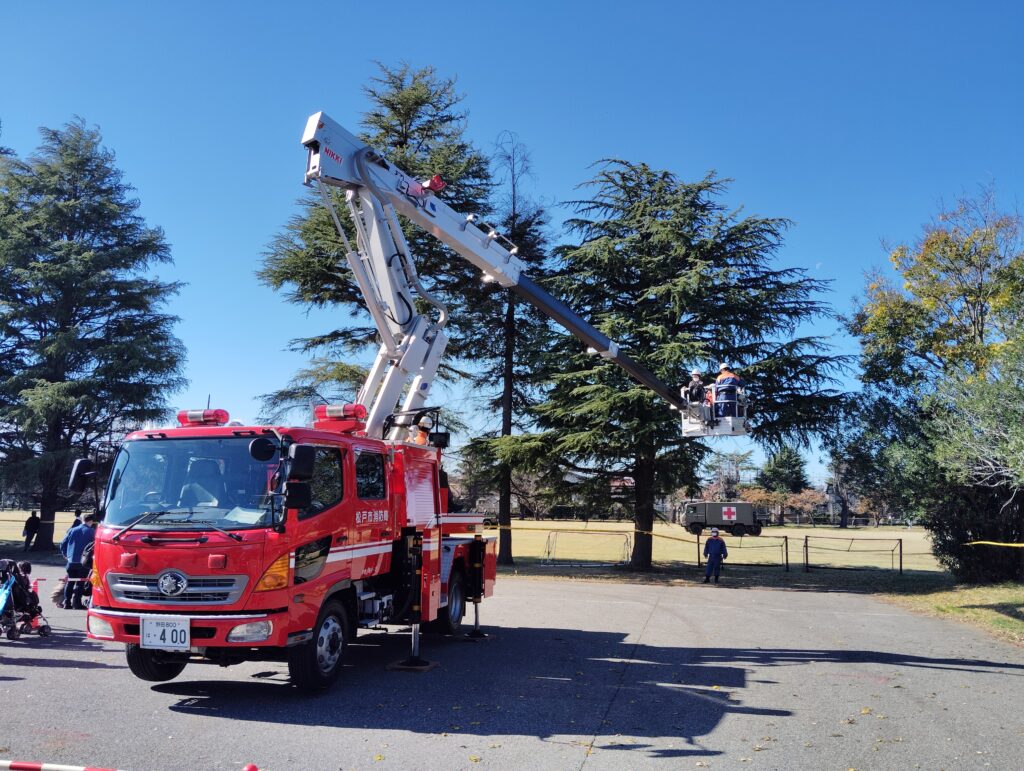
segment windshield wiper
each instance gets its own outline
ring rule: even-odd
[[[188,524],[194,524],[203,525],[213,530],[237,541],[243,541],[242,535],[224,530],[218,527],[208,520],[187,520]]]
[[[116,533],[112,538],[112,542],[118,542],[123,534],[140,525],[155,519],[164,514],[171,513],[167,511],[157,511],[153,512],[148,512],[142,515],[137,519]]]
[[[113,536],[112,541],[117,542],[124,533],[138,526],[155,520],[165,515],[187,513],[189,518],[171,521],[167,524],[178,524],[201,525],[220,533],[240,543],[243,539],[241,535],[224,530],[218,527],[208,520],[195,520],[191,519],[193,512],[189,511],[187,512],[168,510],[159,511],[148,512]]]

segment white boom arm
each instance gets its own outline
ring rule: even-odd
[[[408,380],[412,378],[402,410],[409,411],[424,405],[447,342],[447,310],[420,285],[412,258],[397,219],[397,212],[436,237],[490,278],[525,299],[584,342],[591,351],[613,361],[685,414],[685,403],[679,393],[620,351],[618,345],[532,281],[524,272],[514,247],[493,230],[478,228],[476,216],[459,214],[434,195],[444,185],[438,180],[424,183],[414,180],[322,112],[310,116],[301,141],[308,151],[305,183],[317,186],[345,244],[347,260],[382,338],[382,346],[356,401],[368,408],[367,435],[381,438],[385,418],[392,413]],[[325,185],[344,189],[347,204],[356,227],[357,241],[355,249],[349,242]],[[415,310],[412,290],[436,309],[439,315],[432,321]]]

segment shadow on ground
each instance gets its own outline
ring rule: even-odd
[[[229,719],[289,724],[408,731],[427,734],[527,735],[553,741],[582,736],[596,748],[646,750],[649,757],[709,756],[722,753],[701,743],[727,714],[787,716],[792,712],[773,705],[757,707],[743,705],[743,694],[754,667],[763,678],[765,668],[814,664],[866,664],[973,672],[999,670],[1010,676],[1024,677],[1024,665],[1003,662],[928,657],[863,650],[829,650],[663,647],[629,643],[623,634],[560,629],[502,628],[489,640],[474,644],[489,649],[485,657],[469,643],[451,637],[425,645],[425,655],[441,662],[439,668],[424,674],[385,671],[385,665],[403,656],[407,638],[377,634],[362,638],[348,649],[348,665],[339,683],[328,693],[310,697],[290,687],[283,667],[257,674],[248,681],[204,680],[202,665],[190,666],[178,681],[152,686],[156,691],[180,698],[169,708],[176,712]],[[686,747],[657,748],[642,739],[677,737]]]

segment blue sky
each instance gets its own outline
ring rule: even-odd
[[[374,60],[436,66],[442,75],[458,77],[473,141],[488,151],[501,130],[514,130],[534,156],[534,195],[556,202],[571,199],[592,162],[604,156],[640,160],[693,179],[712,169],[734,180],[729,200],[751,214],[789,217],[795,222],[778,260],[834,282],[830,301],[843,312],[863,285],[863,272],[886,262],[882,243],[913,240],[941,202],[994,181],[1003,205],[1014,206],[1024,193],[1023,8],[1019,3],[887,2],[830,3],[542,2],[467,5],[411,3],[86,3],[56,1],[0,6],[0,142],[25,155],[37,145],[37,126],[59,126],[76,114],[98,126],[140,199],[146,220],[165,229],[176,263],[161,274],[189,283],[172,305],[189,355],[189,389],[173,398],[175,407],[222,406],[246,421],[257,414],[256,395],[283,385],[304,359],[285,350],[289,340],[337,325],[337,313],[293,307],[254,279],[264,247],[295,209],[306,159],[298,140],[308,114],[321,110],[354,129],[365,106],[361,87],[375,71]]]

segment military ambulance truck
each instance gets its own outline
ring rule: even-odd
[[[703,530],[716,527],[737,536],[750,535],[757,536],[761,534],[763,525],[769,524],[767,517],[760,518],[755,514],[753,505],[748,502],[691,502],[686,504],[684,524],[687,530],[695,535],[700,535]]]

